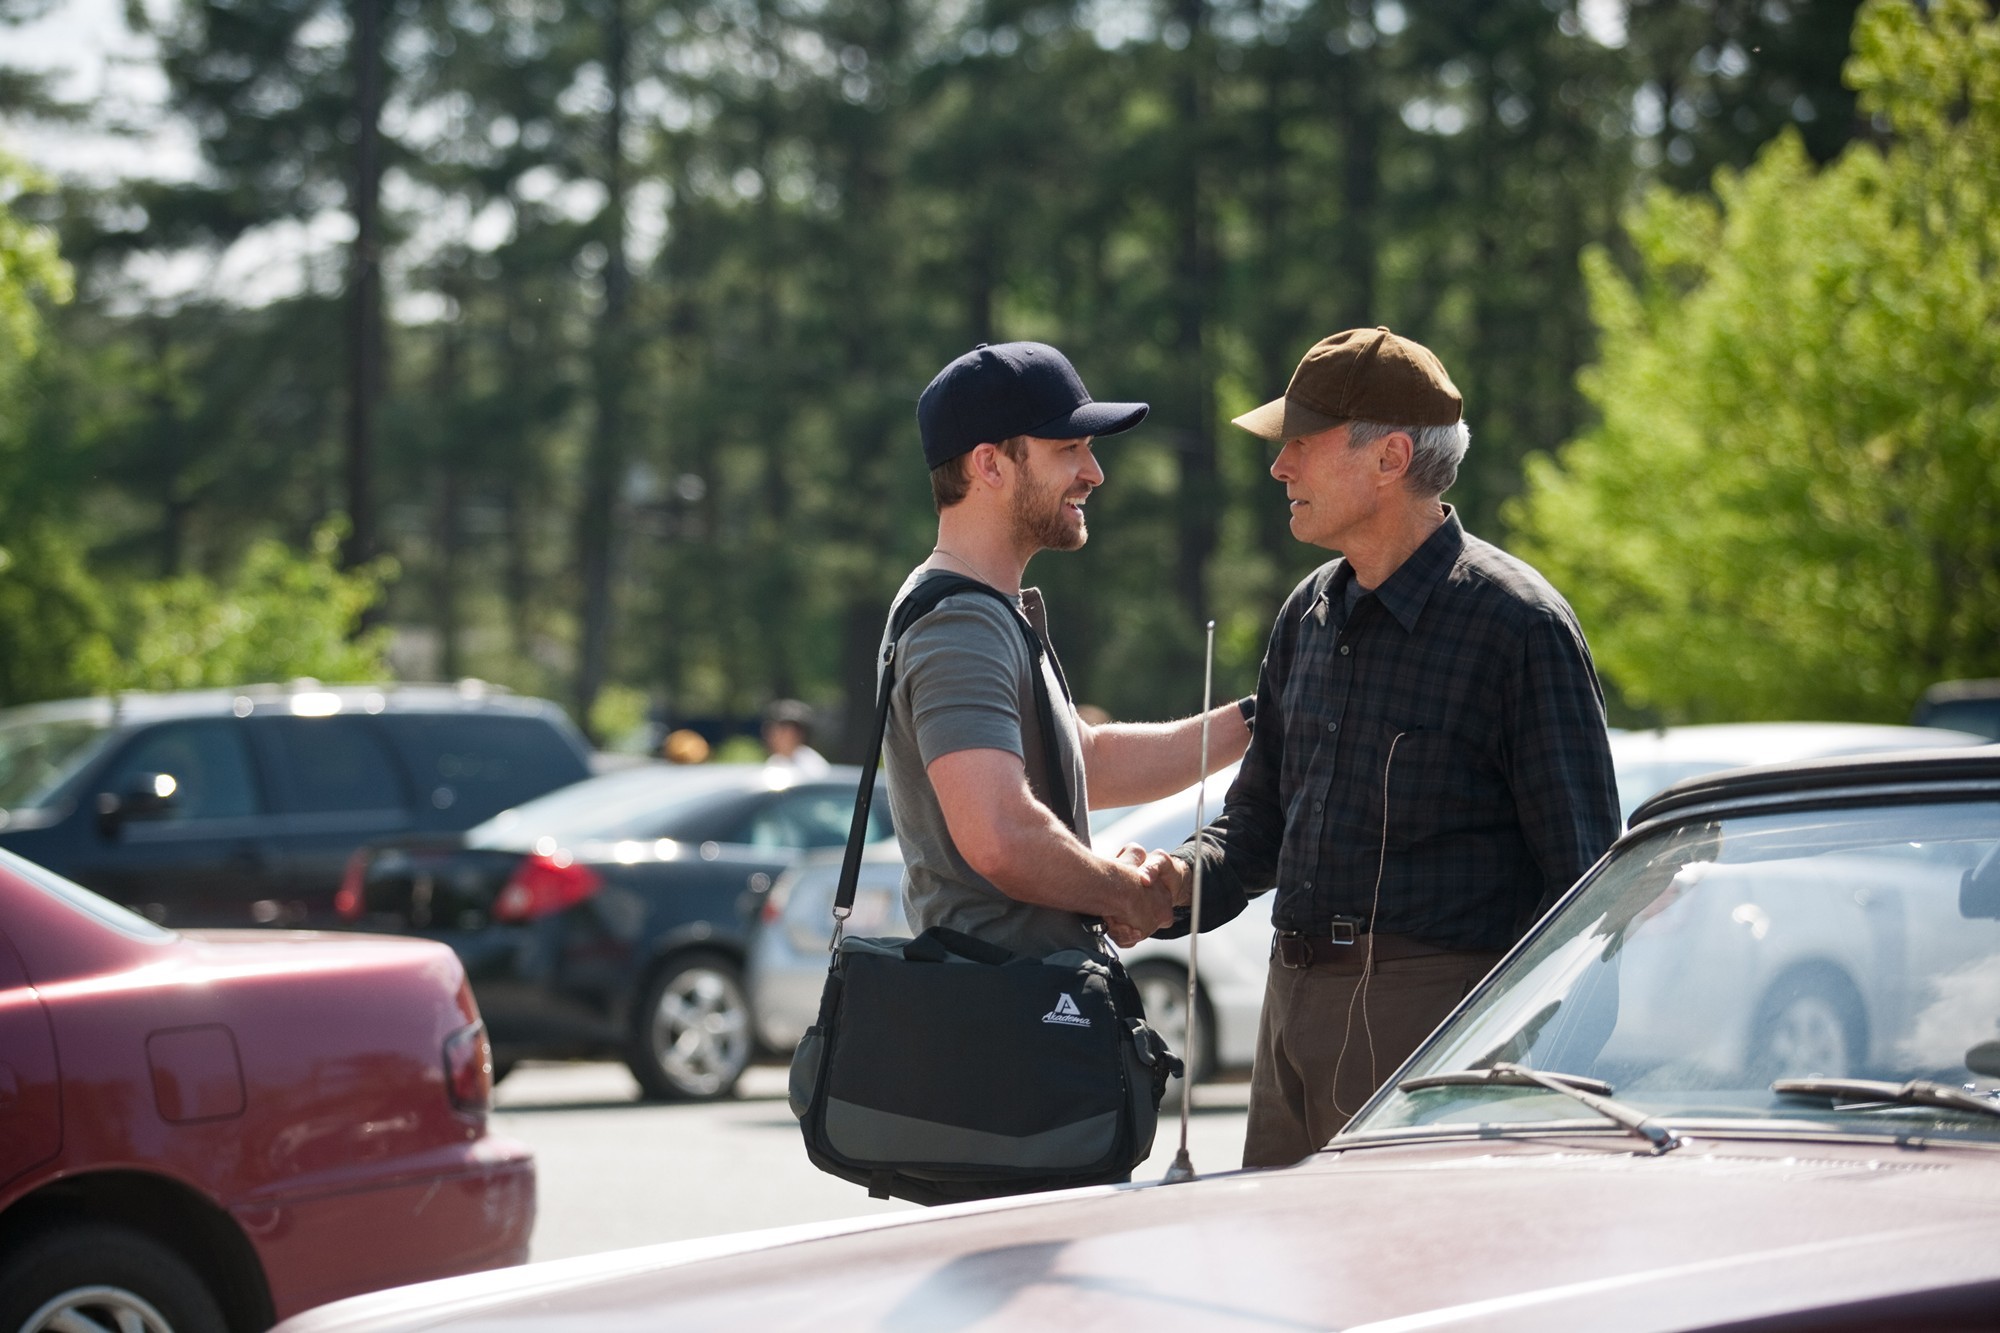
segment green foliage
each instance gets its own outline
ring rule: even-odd
[[[41,320],[36,304],[38,297],[58,302],[68,301],[72,293],[71,273],[59,254],[54,230],[21,217],[11,205],[22,192],[47,187],[48,181],[5,153],[0,151],[0,377],[5,375],[35,351]]]
[[[1628,281],[1600,249],[1586,263],[1603,350],[1581,383],[1603,421],[1551,457],[1530,462],[1527,497],[1510,512],[1522,549],[1572,598],[1590,633],[1602,671],[1629,703],[1673,721],[1801,717],[1900,719],[1924,685],[1943,677],[2000,674],[2000,26],[1976,0],[1939,0],[1923,14],[1905,0],[1871,0],[1859,17],[1849,74],[1865,110],[1891,131],[1885,147],[1853,145],[1828,167],[1815,169],[1795,136],[1780,137],[1746,172],[1719,176],[1715,202],[1652,192],[1629,219],[1639,276]]]
[[[30,370],[43,336],[42,301],[66,301],[71,295],[71,275],[58,254],[53,233],[24,219],[13,206],[23,192],[45,187],[46,182],[12,158],[0,153],[0,704],[58,693],[79,667],[87,669],[103,661],[107,648],[101,636],[102,606],[99,591],[84,571],[78,543],[53,522],[30,475],[45,463],[33,423],[37,388]]]
[[[332,681],[387,680],[387,627],[356,633],[394,568],[385,561],[347,573],[336,565],[341,526],[329,523],[315,534],[311,551],[303,556],[270,538],[252,543],[233,577],[221,583],[196,574],[134,583],[117,590],[114,635],[118,655],[89,683],[96,689],[173,689],[308,677]]]
[[[11,529],[0,549],[0,706],[88,692],[90,683],[111,673],[115,658],[105,627],[109,619],[104,589],[84,571],[78,550],[45,523]]]
[[[589,720],[589,734],[607,739],[607,748],[617,749],[631,746],[632,738],[650,735],[646,726],[649,701],[644,691],[614,683],[600,691],[593,705]]]

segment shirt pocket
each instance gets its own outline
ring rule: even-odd
[[[1511,795],[1503,776],[1475,744],[1440,728],[1378,723],[1376,765],[1378,792],[1386,771],[1388,836],[1392,845],[1411,846],[1508,825],[1516,820]]]
[[[1315,681],[1315,672],[1295,670],[1280,692],[1281,717],[1283,722],[1282,765],[1288,785],[1295,788],[1308,781],[1313,772],[1322,771],[1329,756],[1322,754],[1322,747],[1335,743],[1339,736],[1328,727],[1339,719],[1323,681]]]

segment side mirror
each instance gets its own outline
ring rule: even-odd
[[[124,822],[157,820],[169,817],[178,810],[178,781],[169,773],[141,773],[133,775],[123,792],[101,792],[97,800],[100,830],[107,836],[113,836]]]
[[[1962,874],[1959,895],[1959,910],[1961,917],[1969,919],[1989,919],[2000,920],[2000,844],[1996,844],[1973,868]]]

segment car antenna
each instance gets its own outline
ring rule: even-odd
[[[1204,856],[1194,856],[1191,894],[1187,988],[1185,1006],[1184,1081],[1180,1105],[1180,1139],[1177,1154],[1163,1177],[1163,1185],[1196,1179],[1188,1148],[1189,1118],[1197,1062],[1195,1054],[1198,1046],[1197,964]],[[1196,788],[1196,838],[1205,826],[1205,800],[1209,750],[1209,716],[1212,694],[1215,623],[1212,618],[1206,622],[1204,676],[1200,729],[1199,766]]]

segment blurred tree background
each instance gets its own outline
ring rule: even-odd
[[[937,366],[977,342],[1036,337],[1062,345],[1099,396],[1151,400],[1147,426],[1107,444],[1088,548],[1034,563],[1077,694],[1127,718],[1191,710],[1203,619],[1219,621],[1218,691],[1248,689],[1275,605],[1325,553],[1292,542],[1266,450],[1227,419],[1281,389],[1302,350],[1336,328],[1383,322],[1433,346],[1466,392],[1475,445],[1454,498],[1475,532],[1531,547],[1584,615],[1621,720],[1800,715],[1897,716],[1935,673],[2000,672],[1995,607],[1994,225],[1991,19],[1975,1],[1872,10],[1850,88],[1850,0],[972,0],[151,0],[128,7],[200,159],[190,173],[40,182],[15,172],[0,189],[0,315],[0,419],[0,703],[236,673],[473,675],[562,699],[608,739],[647,704],[666,717],[752,713],[771,696],[801,696],[839,719],[866,705],[886,601],[934,536],[913,404]],[[25,73],[0,71],[0,136],[94,115]],[[282,241],[297,249],[293,280],[273,295],[223,280],[232,256]],[[0,0],[0,30],[43,16],[51,0]],[[176,262],[216,275],[170,292],[151,276]]]

